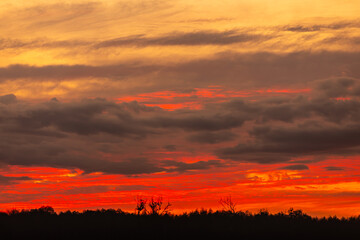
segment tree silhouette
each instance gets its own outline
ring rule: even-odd
[[[135,211],[137,215],[145,215],[149,213],[151,215],[164,215],[170,213],[170,205],[171,207],[170,201],[169,203],[168,201],[166,205],[163,205],[163,198],[161,197],[151,197],[149,201],[146,199],[140,196],[139,195],[136,199],[136,204]],[[149,210],[147,208],[148,206]]]
[[[137,215],[144,214],[144,215],[147,214],[146,203],[147,203],[147,199],[145,199],[140,196],[139,195],[136,199],[136,205],[135,210],[137,214]]]
[[[152,197],[149,202],[148,205],[150,209],[150,214],[155,215],[162,215],[167,214],[170,212],[170,208],[171,204],[168,202],[163,208],[163,198],[161,197],[156,198]]]
[[[221,198],[219,201],[219,202],[222,206],[224,211],[226,211],[232,213],[236,213],[236,211],[237,203],[233,201],[231,196],[229,196],[225,198]]]
[[[255,213],[236,211],[236,205],[230,197],[223,200],[226,207],[232,207],[225,211],[215,211],[203,209],[180,214],[168,214],[170,203],[166,205],[161,197],[148,199],[138,197],[135,212],[131,213],[125,212],[119,209],[102,209],[94,210],[55,212],[52,207],[44,206],[40,208],[20,211],[15,209],[0,213],[0,239],[8,240],[37,239],[68,240],[77,239],[137,239],[141,240],[162,239],[188,239],[243,239],[262,240],[266,239],[289,240],[300,240],[307,239],[311,240],[334,239],[359,240],[360,217],[339,218],[335,216],[318,218],[309,216],[302,211],[291,208],[287,211],[273,214],[265,209]]]

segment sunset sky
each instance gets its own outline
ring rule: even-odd
[[[221,209],[220,199],[231,195],[240,210],[257,211],[264,207],[273,212],[297,207],[314,216],[352,216],[360,213],[360,0],[355,0],[154,0],[93,0],[0,0],[0,211],[13,208],[35,208],[44,205],[54,206],[55,211],[112,208],[134,211],[136,197],[162,196],[165,201],[170,200],[174,213],[203,208]]]

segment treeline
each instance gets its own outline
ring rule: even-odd
[[[242,239],[246,240],[255,239],[305,239],[360,239],[360,216],[347,218],[330,217],[324,218],[311,217],[300,210],[291,209],[286,212],[272,214],[265,210],[261,210],[257,213],[227,210],[215,211],[202,209],[176,215],[166,211],[141,211],[137,210],[133,213],[125,212],[119,209],[86,210],[81,212],[71,211],[56,213],[52,207],[45,206],[37,209],[25,210],[12,210],[0,213],[0,239],[77,239],[171,239]]]

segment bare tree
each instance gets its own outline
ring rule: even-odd
[[[137,214],[138,215],[143,214],[147,214],[146,203],[147,203],[147,199],[142,198],[141,196],[137,196],[136,201],[136,206],[135,210]]]
[[[162,215],[170,213],[171,209],[170,210],[171,205],[168,201],[166,205],[164,205],[162,197],[154,198],[153,196],[148,202],[148,200],[142,197],[138,196],[136,199],[136,206],[135,211],[138,215],[143,214],[143,215],[147,214],[156,215]],[[149,210],[147,208],[148,206]]]
[[[222,206],[224,211],[230,212],[232,213],[236,213],[236,211],[237,203],[232,200],[231,196],[227,196],[229,197],[221,198],[219,201],[219,202]]]
[[[170,211],[170,207],[171,205],[168,201],[167,204],[163,206],[163,198],[161,197],[156,198],[152,197],[149,202],[148,205],[150,209],[150,214],[157,215],[161,215],[168,214]]]

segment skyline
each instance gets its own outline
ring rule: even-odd
[[[203,208],[220,209],[219,199],[231,195],[240,210],[256,211],[265,207],[272,212],[283,211],[293,207],[315,216],[351,216],[360,214],[360,123],[360,17],[360,2],[332,0],[308,1],[263,0],[249,1],[164,1],[160,0],[110,1],[4,1],[0,2],[0,139],[0,210],[14,208],[33,208],[49,204],[58,211],[69,209],[119,208],[133,212],[136,196],[160,196],[172,203],[173,213]]]

